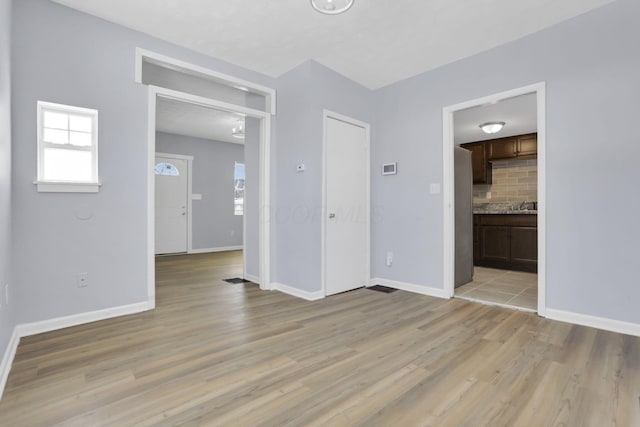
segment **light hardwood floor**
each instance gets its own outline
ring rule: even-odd
[[[229,285],[220,280],[241,274],[239,253],[166,257],[157,259],[157,310],[98,322],[22,339],[0,407],[0,426],[206,425],[237,426],[325,425],[345,426],[640,426],[640,338],[546,320],[531,314],[457,300],[443,300],[399,291],[387,294],[361,289],[310,303],[278,292],[263,292],[255,285]]]

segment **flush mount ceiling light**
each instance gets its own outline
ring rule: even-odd
[[[236,138],[243,139],[245,136],[244,125],[243,121],[239,120],[237,125],[236,126],[232,128],[232,136]]]
[[[353,4],[355,0],[311,0],[311,3],[314,9],[319,12],[325,14],[334,15],[342,13],[348,10]]]
[[[488,134],[493,134],[498,132],[504,127],[505,123],[506,122],[487,122],[480,125],[479,126],[482,130],[484,132]]]

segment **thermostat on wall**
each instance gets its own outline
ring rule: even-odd
[[[397,173],[397,164],[395,161],[394,163],[384,164],[382,166],[382,175],[393,175]]]

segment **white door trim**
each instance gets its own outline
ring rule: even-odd
[[[276,115],[276,92],[274,89],[216,71],[170,57],[148,50],[137,47],[136,49],[135,62],[135,82],[142,83],[142,65],[144,61],[174,70],[178,70],[184,74],[197,76],[220,84],[240,90],[260,95],[266,97],[266,103],[265,107],[268,113]]]
[[[370,243],[371,239],[370,200],[371,177],[370,166],[371,147],[370,126],[368,123],[325,109],[323,112],[322,176],[322,206],[321,213],[322,217],[321,224],[321,277],[322,295],[326,296],[326,232],[327,210],[326,206],[327,172],[326,166],[327,166],[326,134],[327,120],[331,118],[350,124],[364,128],[366,132],[367,150],[369,154],[366,170],[367,177],[366,184],[366,205],[368,208],[366,212],[367,229],[366,248],[368,256],[366,269],[368,273],[366,279],[369,284],[371,277],[371,254]]]
[[[192,219],[193,221],[192,212],[193,178],[193,174],[192,170],[193,166],[193,156],[174,154],[156,152],[155,157],[184,160],[187,161],[187,169],[188,167],[187,176],[187,253],[192,253],[193,249],[192,242]]]
[[[148,98],[148,116],[147,167],[147,267],[148,282],[147,284],[149,305],[155,308],[155,235],[155,220],[154,216],[155,204],[155,176],[153,170],[155,165],[156,133],[156,101],[158,97],[177,100],[202,106],[241,114],[261,120],[259,194],[259,266],[260,289],[271,290],[270,273],[270,173],[271,156],[270,152],[271,138],[271,114],[265,112],[220,101],[160,87],[149,85]]]
[[[538,138],[538,217],[538,316],[546,316],[546,85],[544,81],[535,84],[491,95],[446,107],[443,110],[443,215],[444,243],[443,247],[444,259],[444,270],[443,275],[445,293],[452,298],[454,294],[455,240],[454,229],[455,220],[454,191],[454,168],[453,157],[454,137],[453,118],[454,112],[464,109],[496,102],[508,98],[531,93],[536,93],[537,98]]]

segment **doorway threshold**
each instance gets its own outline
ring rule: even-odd
[[[480,304],[492,306],[509,309],[519,311],[536,314],[538,312],[532,309],[511,305],[502,303],[492,302],[475,298],[464,296],[454,295],[454,298]]]

